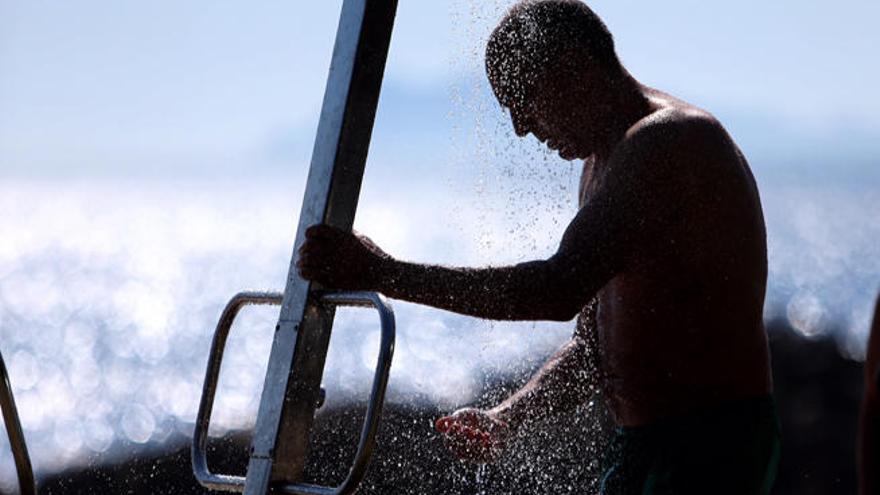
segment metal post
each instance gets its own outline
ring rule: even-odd
[[[245,487],[246,495],[264,495],[272,482],[299,482],[308,451],[308,442],[319,392],[334,313],[333,308],[317,304],[314,294],[318,287],[299,278],[294,264],[307,227],[320,222],[349,230],[353,223],[397,5],[397,0],[344,0],[309,174],[279,319],[274,338],[260,403]]]
[[[35,480],[31,463],[13,395],[4,360],[0,353],[0,406],[15,464],[21,495],[33,495],[37,493]]]

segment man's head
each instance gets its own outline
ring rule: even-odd
[[[500,103],[510,110],[516,132],[521,136],[531,132],[566,158],[584,157],[593,153],[592,146],[611,101],[610,92],[625,73],[615,53],[613,38],[600,18],[584,4],[576,0],[523,0],[515,5],[501,21],[490,37],[486,51],[486,71],[494,92]]]

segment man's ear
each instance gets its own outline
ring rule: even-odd
[[[559,53],[555,65],[559,74],[566,77],[579,75],[594,62],[590,56],[584,50],[571,47],[567,47]]]
[[[583,50],[569,47],[560,52],[555,62],[550,64],[546,76],[546,88],[550,91],[557,94],[571,93],[572,89],[580,87],[594,87],[599,81],[593,80],[601,76],[601,72],[592,57]]]

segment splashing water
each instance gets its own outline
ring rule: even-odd
[[[128,453],[130,445],[148,446],[191,433],[213,327],[225,301],[235,292],[250,287],[283,288],[302,183],[256,182],[187,184],[98,182],[80,183],[6,181],[0,188],[0,347],[6,359],[37,471],[50,472]],[[416,253],[426,261],[476,265],[514,262],[549,255],[576,208],[576,169],[541,148],[535,139],[517,139],[488,89],[482,67],[482,40],[503,12],[502,2],[470,2],[454,11],[466,12],[460,72],[465,74],[462,85],[453,87],[453,147],[458,151],[444,196],[425,205],[418,190],[382,193],[382,202],[364,202],[356,226],[392,253]],[[806,337],[832,333],[848,357],[861,358],[880,268],[880,193],[818,187],[762,187],[769,236],[770,276],[766,317],[784,317]],[[402,303],[395,303],[400,331],[388,399],[393,404],[429,403],[444,411],[471,402],[494,376],[530,369],[571,335],[571,324],[492,324]],[[224,364],[211,434],[248,427],[253,422],[277,311],[265,308],[245,310],[233,330]],[[552,466],[553,454],[539,459],[535,452],[577,448],[589,471],[597,472],[605,418],[594,401],[535,435],[517,439],[504,466],[479,469],[471,475],[486,487],[498,476],[543,480],[573,466]],[[324,382],[330,407],[367,391],[377,346],[378,329],[371,312],[339,311]],[[0,489],[8,490],[15,476],[5,436],[0,441]],[[439,211],[453,213],[431,236],[424,235],[423,223]],[[559,443],[559,438],[581,438],[580,444]]]
[[[37,470],[45,473],[127,453],[125,446],[155,445],[171,437],[190,435],[213,327],[225,301],[239,289],[282,287],[289,258],[297,187],[273,182],[183,185],[99,183],[29,183],[7,181],[0,188],[0,349],[4,354]],[[880,268],[880,194],[808,188],[763,189],[770,244],[770,284],[766,317],[787,317],[805,336],[832,332],[848,355],[861,357]],[[396,302],[400,336],[388,395],[391,403],[426,402],[446,411],[472,401],[489,376],[533,368],[571,334],[571,324],[486,324],[468,318]],[[469,199],[451,194],[425,205],[418,191],[398,194],[384,194],[384,203],[365,202],[357,226],[393,253],[419,253],[423,260],[476,265],[486,255],[476,243],[459,243],[463,233],[487,228],[479,219],[463,217],[423,237],[423,221]],[[228,346],[215,413],[213,435],[252,424],[276,313],[265,308],[246,310],[237,321]],[[329,405],[366,392],[375,355],[378,326],[371,312],[341,311],[334,330],[325,382]],[[0,441],[0,477],[7,487],[15,478],[5,436]],[[557,239],[556,226],[539,221],[531,233],[537,239]],[[516,469],[526,469],[535,461],[521,458]],[[389,225],[385,209],[400,212]]]

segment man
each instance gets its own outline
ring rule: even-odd
[[[498,101],[507,109],[519,137],[531,133],[566,160],[584,159],[579,211],[564,233],[557,252],[549,258],[511,266],[471,269],[415,264],[396,260],[364,237],[324,226],[310,227],[298,263],[301,276],[330,288],[376,290],[389,296],[483,318],[506,320],[570,320],[580,314],[574,335],[523,389],[491,410],[464,409],[436,423],[460,457],[483,462],[501,455],[508,436],[553,413],[574,408],[588,396],[591,378],[597,380],[618,427],[606,458],[601,490],[604,494],[655,493],[767,493],[774,477],[779,444],[762,311],[767,273],[765,231],[758,192],[747,162],[721,125],[709,113],[636,81],[618,62],[611,36],[600,19],[585,5],[575,0],[523,1],[514,6],[491,35],[486,52],[487,74]],[[598,360],[599,371],[589,369]]]
[[[866,358],[864,366],[864,375],[865,385],[860,418],[860,429],[857,454],[859,473],[860,495],[880,495],[880,296],[878,296],[875,308],[875,312],[869,338]]]

